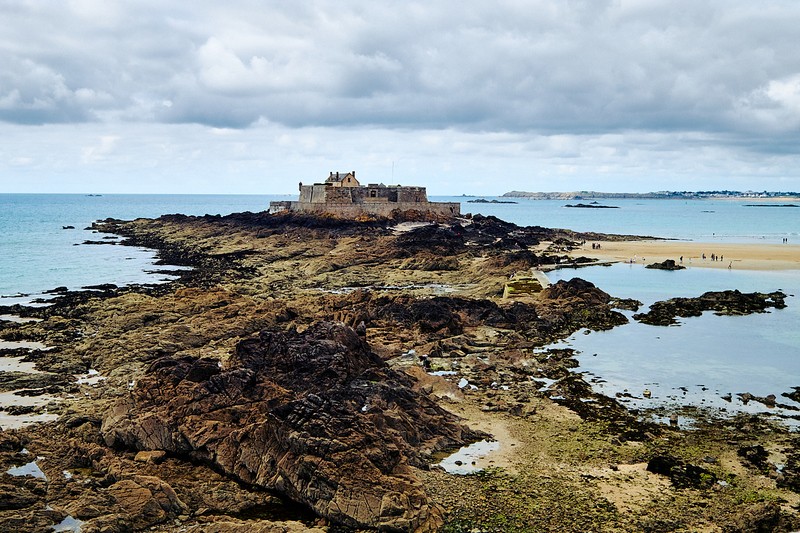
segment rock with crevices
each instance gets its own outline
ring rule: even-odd
[[[101,431],[107,444],[138,450],[164,450],[179,457],[203,461],[246,484],[277,490],[336,523],[350,526],[409,531],[433,530],[442,523],[442,510],[430,503],[413,467],[426,467],[433,451],[459,446],[480,437],[424,395],[413,391],[411,378],[388,368],[352,329],[339,323],[321,322],[302,332],[262,332],[258,337],[242,341],[223,369],[216,360],[191,357],[167,357],[154,362],[128,398],[119,402],[106,417]]]

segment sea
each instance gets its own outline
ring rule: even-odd
[[[680,296],[697,296],[708,290],[783,291],[789,295],[786,309],[742,317],[722,317],[707,313],[700,317],[681,319],[677,327],[646,326],[630,319],[629,324],[604,332],[582,331],[550,347],[576,349],[580,371],[598,392],[620,397],[633,408],[663,407],[665,411],[683,406],[697,406],[722,415],[740,412],[765,412],[797,428],[800,405],[782,395],[800,384],[800,270],[761,271],[691,268],[676,272],[644,269],[643,265],[617,264],[613,266],[558,270],[547,274],[553,282],[574,277],[585,278],[613,296],[639,299],[646,307],[655,301]],[[197,215],[266,210],[270,201],[294,199],[288,195],[138,195],[0,194],[0,305],[28,304],[57,286],[72,289],[103,283],[162,283],[174,278],[157,265],[154,251],[115,244],[119,240],[90,230],[91,222],[108,218],[131,219],[177,213]],[[640,199],[596,200],[607,209],[567,209],[568,201],[492,197],[440,196],[430,200],[462,202],[462,213],[491,215],[520,225],[651,236],[699,242],[760,243],[800,243],[800,207],[789,207],[796,204],[762,200],[662,200]],[[778,406],[773,409],[736,395],[745,393],[759,396],[776,395]]]

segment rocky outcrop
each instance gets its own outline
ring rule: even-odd
[[[678,324],[676,317],[691,317],[700,316],[705,311],[713,311],[717,315],[743,315],[766,312],[768,308],[782,309],[786,306],[784,301],[786,297],[784,293],[777,291],[770,293],[742,293],[736,289],[717,292],[713,291],[707,292],[697,298],[676,298],[651,304],[649,312],[632,315],[634,319],[646,324],[667,326]]]
[[[620,206],[610,206],[597,204],[596,202],[593,202],[589,204],[582,203],[572,204],[567,204],[563,207],[570,208],[576,208],[599,209],[618,209]]]
[[[568,281],[561,280],[545,289],[541,293],[542,301],[539,306],[540,315],[548,322],[539,329],[545,331],[562,334],[567,332],[571,333],[581,328],[587,328],[597,330],[606,330],[628,322],[626,317],[611,307],[612,299],[609,295],[590,282],[576,277]]]
[[[431,505],[412,467],[425,467],[432,452],[460,445],[479,437],[428,398],[413,391],[411,378],[389,370],[352,329],[337,323],[317,323],[304,332],[262,332],[258,337],[241,342],[225,367],[214,360],[191,357],[167,357],[153,363],[128,399],[120,401],[104,420],[102,431],[107,444],[139,450],[159,450],[208,463],[247,484],[276,490],[308,506],[331,521],[350,526],[409,531],[430,529],[441,523],[441,510]]]
[[[685,269],[686,267],[678,264],[672,259],[668,259],[660,263],[653,263],[646,266],[645,268],[650,269],[655,269],[672,271]]]

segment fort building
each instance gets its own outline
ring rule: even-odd
[[[341,217],[352,218],[362,215],[390,216],[394,210],[413,210],[443,216],[460,216],[460,202],[432,202],[428,201],[425,187],[377,184],[361,185],[357,179],[355,171],[345,172],[330,172],[325,182],[309,185],[299,184],[299,201],[285,201],[271,202],[269,212],[273,214],[288,211],[322,214],[326,213]]]

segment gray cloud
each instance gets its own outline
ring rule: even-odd
[[[118,118],[244,126],[263,118],[293,126],[370,124],[388,127],[413,126],[522,131],[604,131],[624,129],[744,129],[753,126],[781,129],[786,114],[797,117],[797,92],[783,95],[774,85],[790,83],[800,72],[800,57],[794,52],[800,7],[791,2],[771,3],[766,7],[744,2],[591,2],[409,3],[394,11],[379,3],[341,2],[334,7],[320,1],[293,6],[278,2],[193,3],[185,8],[166,7],[158,3],[116,4],[83,1],[70,3],[11,4],[3,18],[4,75],[0,82],[3,119],[12,122],[57,122]]]
[[[639,0],[590,1],[410,2],[392,5],[358,0],[297,2],[255,1],[168,3],[151,0],[133,3],[75,0],[68,2],[0,2],[0,120],[8,125],[92,124],[101,129],[111,126],[152,124],[155,129],[190,124],[212,128],[296,130],[328,128],[332,131],[397,131],[408,147],[419,132],[448,131],[472,139],[474,134],[496,150],[500,159],[531,157],[581,160],[576,171],[595,164],[627,172],[623,155],[641,154],[637,139],[645,138],[648,152],[688,150],[696,155],[747,151],[790,159],[800,139],[800,56],[796,52],[800,4],[786,0],[762,4],[741,1]]]

